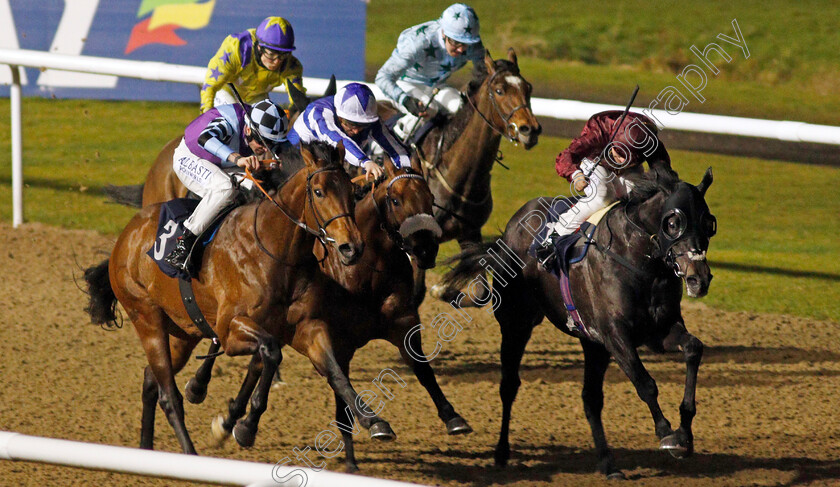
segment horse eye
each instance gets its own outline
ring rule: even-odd
[[[323,197],[323,193],[321,189],[316,189],[318,188],[314,189],[314,194],[318,197],[320,198]]]
[[[398,199],[396,198],[392,198],[392,204],[395,206],[399,206],[400,203]]]
[[[502,95],[503,93],[502,89],[498,88],[495,91],[498,95]]]

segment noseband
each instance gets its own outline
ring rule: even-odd
[[[371,197],[378,216],[380,220],[381,227],[388,234],[391,239],[402,251],[406,251],[404,238],[402,234],[390,224],[386,215],[383,215],[381,210],[374,197],[375,190],[371,190]],[[390,180],[386,188],[386,213],[395,217],[391,193],[391,189],[395,182],[402,179],[416,179],[424,181],[424,178],[418,174],[412,173],[407,173],[396,176]]]
[[[518,141],[514,136],[519,131],[518,127],[515,123],[511,123],[510,120],[515,113],[522,109],[530,109],[530,102],[515,107],[505,116],[500,107],[493,91],[490,87],[493,81],[503,71],[496,71],[486,83],[489,97],[497,115],[502,120],[505,125],[505,132],[501,131],[479,110],[477,106],[469,96],[461,94],[473,108],[493,131],[504,137],[511,142],[517,145]]]

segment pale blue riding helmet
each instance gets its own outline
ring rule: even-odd
[[[461,3],[456,3],[447,8],[443,13],[439,21],[443,31],[444,35],[458,42],[469,44],[474,44],[480,42],[479,27],[479,20],[473,8]]]

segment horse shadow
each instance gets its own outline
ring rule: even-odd
[[[827,350],[817,350],[792,347],[767,347],[726,345],[705,348],[703,359],[703,365],[723,364],[744,365],[756,364],[769,365],[790,365],[800,363],[840,363],[840,353]],[[548,383],[581,382],[584,364],[582,351],[576,350],[540,350],[526,351],[520,370],[523,382],[539,379]],[[441,352],[434,362],[438,377],[446,377],[450,383],[474,383],[481,380],[497,381],[501,378],[499,361],[493,352],[477,352],[452,354]],[[743,370],[736,374],[704,374],[701,366],[700,384],[705,387],[724,387],[743,384],[744,379],[755,385],[771,385],[787,379],[795,379],[805,376],[835,377],[840,376],[840,371],[817,367],[804,370],[780,370],[776,368],[764,368],[756,370]],[[651,373],[658,382],[684,384],[684,360],[681,353],[656,354],[645,349],[640,349],[641,360],[651,368]],[[613,365],[605,378],[605,383],[616,383],[628,380]],[[656,365],[669,363],[674,365],[662,367]]]
[[[449,482],[456,481],[461,485],[479,487],[490,485],[507,485],[525,480],[532,481],[552,482],[552,477],[560,473],[581,475],[596,474],[595,450],[583,450],[562,445],[516,445],[516,452],[506,468],[494,466],[492,449],[477,456],[474,451],[451,449],[444,454],[437,449],[420,450],[418,457],[395,459],[395,463],[410,464],[427,477]],[[679,461],[658,450],[617,448],[613,450],[617,460],[617,467],[626,471],[628,480],[696,478],[717,479],[721,481],[743,472],[755,470],[772,470],[795,474],[790,481],[773,485],[790,486],[803,485],[821,481],[840,480],[840,460],[822,460],[793,456],[777,458],[721,453],[697,453],[690,459]],[[469,464],[477,459],[481,461],[480,465]],[[644,471],[636,470],[638,466],[644,465]]]

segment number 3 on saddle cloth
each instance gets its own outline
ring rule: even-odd
[[[591,337],[576,308],[569,283],[568,273],[571,265],[582,261],[593,243],[592,237],[600,220],[617,202],[596,212],[573,234],[562,236],[553,235],[549,243],[543,245],[549,231],[548,223],[554,223],[558,221],[560,216],[578,201],[573,197],[553,201],[545,222],[540,227],[534,240],[527,251],[529,255],[539,260],[542,266],[559,280],[561,290],[561,294],[568,313],[567,327],[573,334],[587,338]]]
[[[147,253],[155,262],[163,273],[168,276],[188,280],[193,276],[197,275],[199,265],[205,246],[211,242],[220,224],[224,218],[236,205],[230,205],[221,211],[212,223],[197,239],[187,259],[186,271],[171,266],[162,259],[176,247],[178,238],[184,233],[183,222],[190,216],[198,204],[199,200],[187,198],[178,198],[163,204],[160,213],[155,242],[153,246]]]

